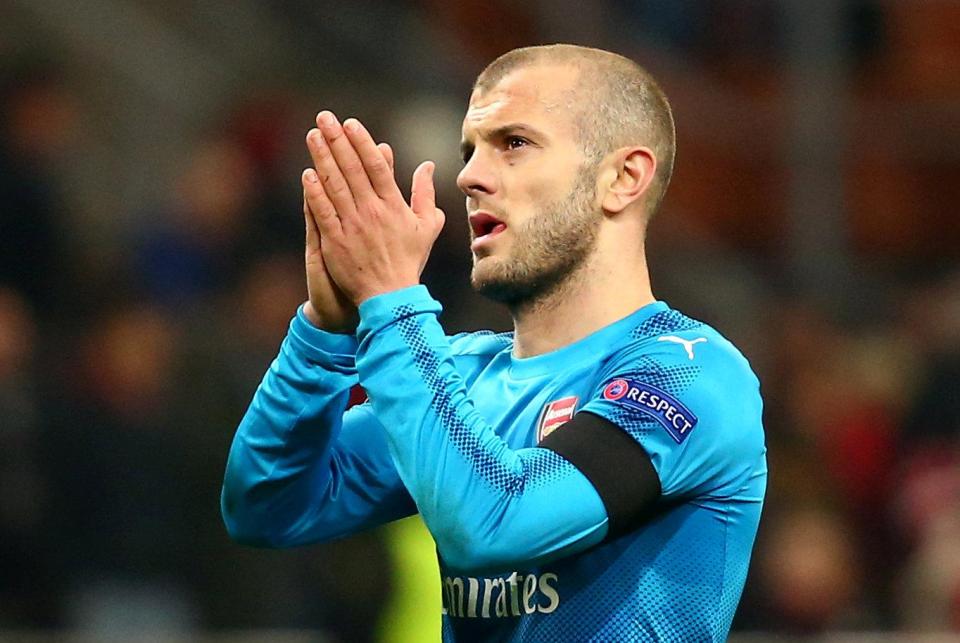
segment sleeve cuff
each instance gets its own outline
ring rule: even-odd
[[[375,296],[361,303],[359,307],[360,322],[357,333],[357,337],[361,343],[366,337],[405,317],[425,313],[439,314],[442,310],[440,303],[433,299],[424,285],[417,285]]]
[[[416,286],[412,286],[373,297],[360,304],[360,325],[357,329],[357,339],[361,342],[367,337],[403,318],[424,313],[439,314],[443,308],[438,301],[431,296],[426,286],[421,284]]]
[[[355,359],[358,345],[356,337],[352,335],[327,332],[313,325],[303,312],[303,306],[299,306],[295,317],[291,320],[288,336],[292,347],[300,354],[324,366],[351,373],[356,373]]]

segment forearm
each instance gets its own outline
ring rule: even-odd
[[[352,337],[325,334],[310,326],[301,310],[293,321],[279,353],[259,386],[234,438],[227,464],[222,494],[222,512],[227,529],[235,539],[252,544],[278,546],[294,543],[304,528],[312,507],[318,505],[331,481],[332,446],[339,432],[350,389],[357,381],[353,356],[356,344]]]
[[[436,318],[439,307],[420,286],[375,298],[361,305],[360,346],[356,360],[361,379],[387,435],[398,472],[436,540],[440,552],[448,566],[464,570],[505,569],[513,565],[534,564],[581,550],[603,539],[608,525],[602,501],[581,473],[553,451],[536,448],[513,450],[504,443],[475,407],[454,364],[450,346]]]

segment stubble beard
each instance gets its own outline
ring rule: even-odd
[[[514,242],[509,256],[486,261],[494,265],[476,266],[476,258],[471,278],[472,285],[479,293],[510,308],[513,312],[532,309],[570,284],[579,274],[594,250],[603,216],[602,211],[593,204],[595,189],[591,173],[582,169],[574,186],[566,197],[541,207],[537,214],[513,230]]]

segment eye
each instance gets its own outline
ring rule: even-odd
[[[463,164],[466,165],[469,161],[473,154],[474,148],[469,146],[461,148],[461,156]]]
[[[530,143],[524,138],[517,136],[509,136],[506,140],[506,145],[507,149],[511,150],[515,150],[524,147]]]

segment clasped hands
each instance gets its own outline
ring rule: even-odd
[[[357,306],[371,297],[417,284],[431,249],[444,223],[444,213],[436,207],[433,180],[435,165],[429,161],[421,163],[413,173],[410,203],[406,202],[394,178],[392,150],[386,143],[376,144],[364,126],[355,119],[348,119],[341,125],[330,111],[324,111],[317,115],[317,128],[308,131],[306,142],[315,167],[304,170],[302,177],[306,231],[305,258],[309,299],[303,310],[313,324],[329,332],[354,333],[358,320]]]

